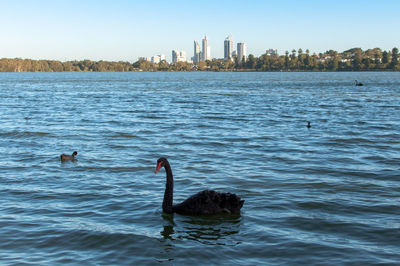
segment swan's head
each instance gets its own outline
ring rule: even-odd
[[[76,156],[78,154],[77,151],[74,151],[72,154],[72,156]]]
[[[167,159],[163,157],[162,157],[158,159],[157,162],[157,167],[156,165],[155,173],[159,173],[157,172],[168,163]]]

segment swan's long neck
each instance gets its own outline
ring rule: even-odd
[[[171,168],[168,162],[164,166],[164,167],[166,171],[166,185],[163,202],[162,208],[165,213],[173,213],[172,207],[173,205],[173,177]]]

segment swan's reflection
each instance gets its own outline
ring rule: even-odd
[[[161,231],[161,235],[162,235],[164,239],[169,239],[173,240],[172,236],[174,233],[174,225],[173,214],[170,214],[162,213],[162,217],[163,217],[165,223],[163,227],[163,231]]]
[[[185,239],[197,241],[204,244],[211,245],[222,245],[237,244],[230,236],[237,234],[243,221],[241,215],[228,215],[196,216],[186,216],[175,214],[167,214],[163,213],[162,215],[164,222],[163,229],[160,233],[164,239],[176,240],[177,239]]]

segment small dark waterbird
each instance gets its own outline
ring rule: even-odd
[[[364,84],[359,82],[356,80],[355,81],[355,86],[364,86]]]
[[[222,193],[211,190],[205,190],[191,196],[181,203],[173,205],[173,176],[170,164],[166,158],[158,158],[155,173],[156,173],[164,166],[166,173],[166,185],[162,207],[162,208],[165,213],[175,213],[187,215],[204,215],[228,213],[229,214],[240,214],[240,210],[244,204],[244,200],[242,200],[237,195],[229,193]]]
[[[307,121],[308,125],[307,123],[307,128],[311,128],[311,122],[309,121]]]
[[[78,154],[75,150],[72,154],[72,155],[61,154],[60,158],[62,162],[71,161],[75,161],[75,156]]]

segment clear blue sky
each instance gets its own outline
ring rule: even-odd
[[[193,52],[193,39],[200,43],[205,33],[209,39],[212,57],[223,58],[223,42],[227,35],[232,35],[235,42],[247,42],[248,53],[259,56],[269,48],[277,49],[281,55],[287,50],[302,48],[317,53],[332,49],[340,52],[357,46],[365,49],[379,47],[386,50],[396,47],[400,48],[400,0],[245,0],[202,0],[198,1],[182,0],[139,0],[109,0],[0,0],[0,58],[21,58],[67,60],[81,59],[123,61],[136,61],[138,57],[165,54],[169,60],[173,49],[184,50],[191,57]]]

